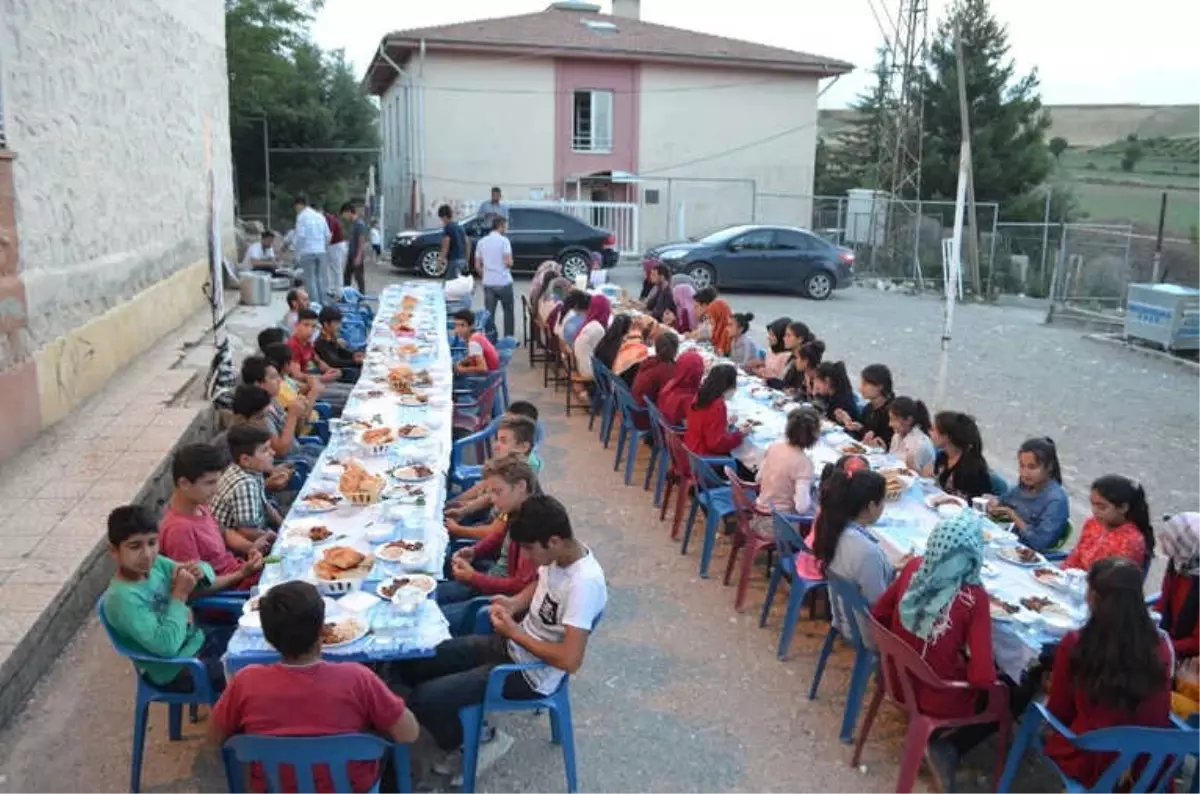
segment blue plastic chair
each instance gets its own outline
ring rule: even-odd
[[[653,444],[650,460],[648,465],[644,487],[648,490],[652,475],[655,480],[653,503],[655,507],[660,507],[662,500],[666,479],[671,463],[663,428],[669,426],[653,401],[645,400],[644,404],[649,415]],[[683,426],[671,428],[679,432],[683,432]]]
[[[453,442],[448,470],[448,483],[465,491],[476,484],[482,477],[483,462],[491,453],[491,439],[495,437],[501,422],[501,418],[495,418],[485,428]],[[463,451],[472,447],[476,449],[480,463],[468,464],[463,462]]]
[[[695,488],[686,522],[680,554],[686,554],[698,510],[702,507],[706,510],[705,533],[699,571],[701,578],[707,578],[718,529],[725,516],[736,514],[736,510],[730,486],[719,473],[725,466],[736,467],[733,457],[699,456],[684,446]]]
[[[616,403],[612,391],[615,377],[609,368],[593,356],[592,361],[595,396],[591,403],[588,426],[589,431],[593,430],[596,417],[599,416],[601,421],[599,435],[605,448],[609,446],[616,410]]]
[[[1058,774],[1068,792],[1112,792],[1127,774],[1134,784],[1128,790],[1133,792],[1164,791],[1169,787],[1188,755],[1197,753],[1197,734],[1176,720],[1174,728],[1154,728],[1130,726],[1114,727],[1076,734],[1058,720],[1043,703],[1032,702],[1026,711],[997,786],[997,792],[1007,792],[1027,750],[1031,750],[1042,757]],[[1058,733],[1077,749],[1097,753],[1114,753],[1116,757],[1093,786],[1088,787],[1065,775],[1052,759],[1044,754],[1041,733],[1043,725]],[[1139,773],[1134,766],[1140,761],[1144,762]]]
[[[627,486],[631,484],[633,470],[639,448],[643,440],[652,431],[639,429],[636,424],[637,417],[649,417],[647,409],[638,405],[631,391],[624,381],[618,378],[612,378],[613,393],[621,415],[621,420],[614,463],[614,471],[619,468],[624,453],[625,467],[624,481]]]
[[[1193,768],[1193,774],[1187,790],[1193,794],[1200,792],[1200,754],[1194,754],[1193,758],[1197,760]],[[1200,729],[1200,713],[1192,713],[1187,719],[1185,724],[1187,728],[1193,731]],[[1192,747],[1196,747],[1195,740]]]
[[[510,700],[503,697],[504,683],[508,674],[547,667],[543,662],[497,665],[490,670],[485,694],[481,703],[460,708],[459,715],[464,734],[463,755],[463,781],[461,789],[464,794],[475,791],[476,775],[484,718],[488,712],[538,711],[547,710],[550,721],[552,744],[562,744],[567,790],[573,794],[578,791],[573,727],[569,694],[569,675],[564,676],[557,690],[552,695],[528,700]],[[485,608],[475,613],[476,633],[491,633],[492,628]],[[593,633],[603,617],[603,612],[596,619],[592,628]]]
[[[244,792],[244,765],[256,763],[262,767],[269,792],[283,792],[282,769],[289,766],[295,777],[296,791],[309,792],[317,790],[314,772],[317,765],[325,765],[336,792],[354,792],[346,766],[352,762],[381,762],[390,752],[399,792],[412,792],[409,746],[392,742],[370,734],[358,733],[314,737],[270,736],[243,734],[230,737],[222,747],[222,755],[229,791],[236,793]],[[377,793],[380,789],[380,779],[368,790]]]
[[[836,621],[832,621],[819,656],[809,694],[810,701],[816,699],[826,663],[832,653],[835,640],[840,636],[854,647],[855,655],[840,736],[842,742],[851,744],[856,722],[870,677],[877,665],[877,654],[867,645],[863,627],[868,626],[870,607],[857,584],[827,572],[826,580],[835,615],[840,615],[849,628],[849,637],[838,628]]]
[[[218,699],[218,694],[211,686],[205,664],[196,658],[164,658],[136,652],[125,645],[118,639],[107,619],[105,609],[105,595],[97,601],[97,614],[115,650],[134,664],[136,686],[130,785],[130,792],[140,792],[141,774],[149,705],[154,702],[168,704],[168,734],[171,741],[179,741],[182,737],[182,706],[189,705],[191,719],[195,722],[197,705],[214,705]],[[177,664],[190,670],[194,685],[193,692],[180,693],[167,691],[147,681],[137,667],[136,662],[151,662]]]
[[[508,377],[508,368],[514,353],[520,342],[514,337],[506,337],[498,340],[495,345],[500,358],[501,382],[501,402],[503,409],[507,410],[510,403]]]
[[[776,511],[773,515],[773,533],[775,537],[777,556],[771,575],[760,619],[760,627],[764,627],[780,581],[786,573],[790,580],[790,589],[777,656],[781,661],[785,660],[798,623],[800,609],[807,595],[826,586],[825,579],[814,580],[800,576],[795,566],[795,556],[798,551],[810,551],[796,526]],[[815,614],[815,602],[810,608],[810,618]]]

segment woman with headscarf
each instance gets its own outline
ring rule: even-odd
[[[716,353],[721,356],[727,357],[731,355],[732,346],[736,333],[736,328],[732,311],[728,303],[721,298],[717,298],[708,305],[706,316],[710,330],[710,340]]]
[[[628,385],[632,386],[640,366],[649,354],[649,344],[657,326],[653,318],[646,315],[638,315],[631,323],[614,359],[611,370]]]
[[[672,295],[675,308],[664,313],[663,322],[674,327],[680,334],[685,334],[691,331],[698,323],[699,318],[694,300],[695,290],[689,283],[680,283],[672,287]]]
[[[563,301],[570,288],[570,283],[567,279],[555,276],[543,290],[536,305],[537,313],[552,334],[563,318]]]
[[[659,394],[658,407],[664,418],[670,425],[679,426],[684,423],[688,409],[694,402],[704,375],[704,360],[697,350],[688,350],[677,357],[673,377],[664,385]]]
[[[929,535],[924,556],[910,559],[870,612],[891,633],[916,650],[940,679],[968,683],[970,688],[947,690],[928,690],[913,682],[922,713],[938,717],[964,717],[976,714],[981,692],[996,682],[989,597],[980,580],[984,544],[982,515],[966,509],[954,517],[940,521]],[[992,731],[990,727],[956,729],[930,741],[930,755],[934,772],[944,785],[950,785],[958,758]]]
[[[1159,526],[1155,533],[1158,546],[1168,561],[1161,588],[1161,597],[1157,607],[1162,617],[1160,627],[1171,640],[1177,660],[1200,656],[1200,613],[1198,601],[1200,594],[1200,513],[1189,512],[1175,515]]]
[[[530,305],[536,307],[548,283],[556,276],[561,276],[562,268],[560,264],[553,260],[546,260],[541,263],[533,275],[528,293],[528,301]]]
[[[612,315],[610,301],[602,294],[595,294],[591,297],[582,327],[576,337],[573,347],[576,360],[577,375],[579,380],[590,382],[594,380],[592,358],[598,344],[604,337],[610,324]]]

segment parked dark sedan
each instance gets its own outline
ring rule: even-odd
[[[666,264],[672,272],[690,275],[698,289],[707,286],[760,288],[800,292],[810,298],[820,300],[827,299],[834,290],[848,287],[853,281],[854,253],[835,245],[804,229],[779,226],[741,225],[723,229],[693,241],[663,244],[647,251],[642,262],[646,274],[660,263]]]
[[[532,272],[546,259],[555,259],[563,265],[564,274],[569,280],[589,271],[591,251],[602,253],[604,268],[612,268],[619,259],[615,236],[607,230],[592,226],[569,214],[548,208],[512,206],[509,210],[508,236],[513,246],[513,272]],[[399,232],[391,242],[391,259],[394,269],[415,270],[425,276],[437,278],[445,272],[438,258],[443,230],[440,225],[432,230]],[[491,231],[490,224],[479,218],[470,218],[460,222],[474,246],[479,239]]]

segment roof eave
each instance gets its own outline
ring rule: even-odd
[[[717,66],[755,71],[796,74],[820,79],[842,75],[854,70],[853,64],[833,59],[810,63],[802,63],[791,61],[696,55],[678,55],[671,53],[651,53],[616,50],[599,50],[586,47],[571,47],[560,45],[532,46],[449,39],[425,40],[426,51],[433,49],[444,52],[553,57],[583,57],[599,60],[633,60],[641,62],[674,65]],[[391,58],[402,63],[421,46],[422,39],[404,36],[387,36],[382,43]],[[368,70],[364,82],[372,93],[382,94],[395,78],[393,73],[381,87],[372,77],[381,64],[393,71],[377,53]]]

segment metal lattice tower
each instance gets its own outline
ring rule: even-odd
[[[886,138],[880,150],[876,186],[890,193],[886,224],[885,250],[888,270],[894,276],[914,276],[920,282],[921,272],[919,260],[920,194],[923,132],[923,98],[920,69],[926,64],[928,31],[928,0],[897,0],[894,17],[889,18],[891,36],[887,44],[888,79]]]

